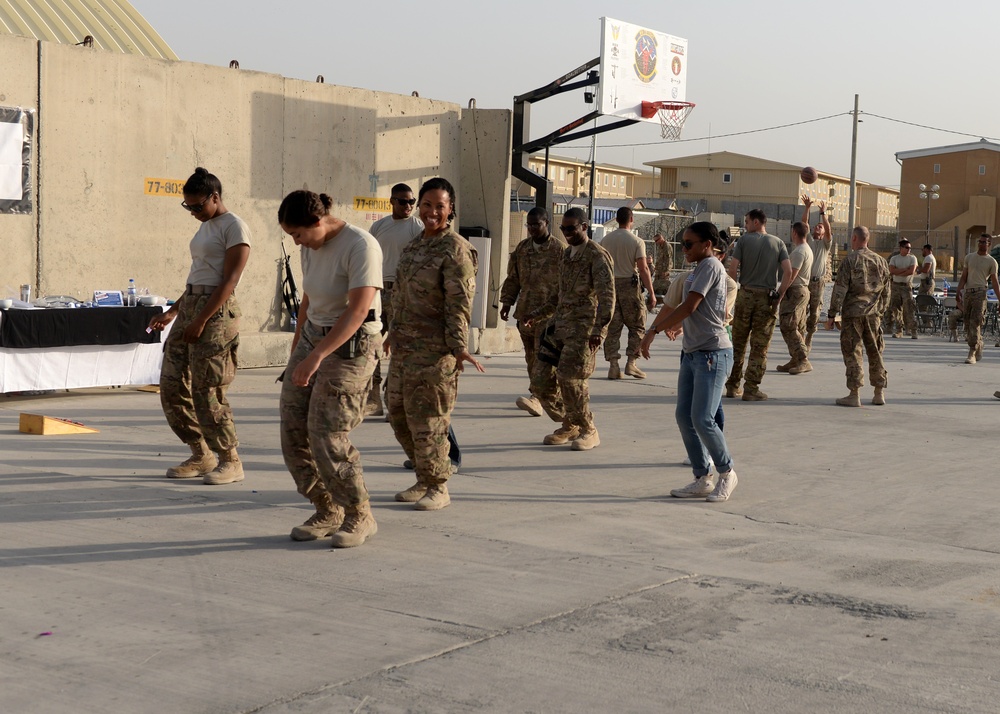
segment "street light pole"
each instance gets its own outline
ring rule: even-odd
[[[936,200],[940,197],[938,192],[941,186],[935,184],[929,187],[924,184],[919,184],[920,198],[926,200],[926,243],[930,243],[929,231],[930,227],[930,209],[931,201]]]

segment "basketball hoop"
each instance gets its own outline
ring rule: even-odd
[[[650,119],[658,113],[661,125],[661,135],[664,140],[675,141],[679,139],[686,119],[695,106],[695,103],[668,101],[659,101],[651,102],[643,100],[641,113],[643,118]]]

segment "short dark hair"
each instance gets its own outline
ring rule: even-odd
[[[404,183],[398,183],[393,186],[391,190],[391,194],[402,193],[412,193],[412,190],[410,186]]]
[[[418,200],[422,198],[425,193],[432,190],[444,190],[448,195],[452,204],[452,209],[447,220],[452,221],[455,217],[456,195],[455,190],[451,183],[446,179],[442,177],[435,177],[424,182],[419,190]]]
[[[925,249],[933,251],[933,246],[930,244],[925,244],[923,247],[923,249]]]
[[[985,238],[991,241],[992,241],[992,237],[991,234],[985,232],[981,234],[980,238]]]
[[[911,244],[909,240],[904,238],[899,241],[898,245],[901,247],[906,246],[911,246]]]
[[[754,208],[749,211],[744,215],[748,218],[759,221],[761,223],[766,225],[767,219],[766,215],[763,210],[758,208]]]
[[[549,220],[549,216],[548,212],[545,208],[541,207],[535,207],[530,210],[527,215],[528,218],[534,218],[546,221],[547,223]]]
[[[628,207],[620,207],[616,213],[616,219],[619,224],[625,224],[633,219],[633,211]]]
[[[575,219],[585,225],[589,225],[589,221],[586,213],[581,207],[571,207],[563,214],[565,218]]]
[[[792,225],[792,229],[795,234],[802,238],[806,237],[809,233],[809,225],[801,221],[797,221]]]
[[[287,195],[281,202],[278,212],[278,223],[293,227],[303,228],[315,225],[323,216],[328,215],[333,203],[331,197],[326,194],[319,194],[306,190],[296,190]]]
[[[219,179],[204,168],[198,166],[182,188],[182,193],[192,195],[205,195],[210,196],[216,192],[222,198],[222,185]]]

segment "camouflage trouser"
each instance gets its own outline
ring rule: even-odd
[[[640,344],[645,334],[646,310],[641,291],[638,285],[633,283],[631,278],[617,278],[615,282],[615,306],[604,347],[605,357],[608,361],[620,359],[620,339],[623,326],[628,330],[628,336],[626,357],[630,358],[638,356]]]
[[[380,334],[384,337],[388,330],[388,311],[391,304],[392,292],[392,283],[386,282],[382,291],[381,297],[382,303],[382,312],[380,318],[382,326]],[[382,352],[380,348],[375,357],[375,366],[372,381],[372,389],[377,391],[383,380],[381,367],[382,361]]]
[[[671,282],[671,277],[669,273],[666,274],[656,275],[653,280],[653,285],[654,293],[661,296],[665,295],[669,289]]]
[[[160,397],[163,410],[170,428],[186,444],[198,444],[204,439],[211,450],[220,453],[239,446],[230,406],[226,398],[227,387],[235,378],[239,337],[240,309],[234,295],[230,297],[208,322],[198,340],[190,345],[181,339],[185,329],[208,302],[210,295],[184,295],[179,302],[178,313],[165,344],[160,379]]]
[[[283,458],[299,493],[316,504],[318,494],[327,491],[335,503],[343,507],[354,506],[368,500],[360,454],[349,440],[350,431],[363,421],[365,401],[375,364],[375,357],[381,348],[381,335],[362,337],[358,356],[348,360],[333,354],[325,357],[307,387],[296,386],[292,380],[292,372],[325,336],[321,329],[308,322],[303,327],[300,338],[287,364],[280,394],[280,433]]]
[[[766,370],[766,360],[769,344],[773,334],[777,316],[766,291],[750,290],[742,287],[737,294],[732,324],[734,349],[734,359],[732,371],[726,384],[727,388],[739,388],[743,373],[743,364],[749,342],[750,353],[746,369],[746,387],[750,392],[757,391]]]
[[[868,355],[870,383],[877,388],[885,388],[887,384],[887,374],[882,357],[884,345],[880,316],[871,315],[866,317],[842,317],[840,338],[842,354],[845,362],[847,386],[852,390],[858,390],[864,383],[864,374],[862,348]]]
[[[807,311],[805,337],[807,345],[811,344],[812,336],[817,330],[818,325],[821,312],[823,296],[826,283],[824,279],[818,280],[810,280],[808,288],[809,292],[809,299]]]
[[[933,295],[935,288],[935,280],[929,279],[925,276],[919,279],[918,294],[926,294]]]
[[[589,347],[589,335],[573,335],[567,340],[558,328],[551,338],[556,346],[561,348],[558,366],[554,366],[537,359],[531,377],[531,392],[539,399],[550,418],[567,426],[578,426],[582,432],[593,428],[593,415],[589,409],[589,378],[595,369],[597,352]]]
[[[530,328],[525,328],[519,319],[517,326],[524,349],[524,353],[529,379],[533,369],[536,359],[537,325],[534,325]]]
[[[805,360],[808,354],[805,344],[804,337],[809,299],[809,293],[806,286],[790,286],[787,291],[779,307],[780,330],[788,348],[790,356],[797,360]]]
[[[980,350],[983,344],[982,335],[982,327],[985,321],[985,315],[987,303],[987,293],[985,288],[975,289],[965,288],[963,296],[962,311],[968,345],[972,349]]]
[[[443,355],[433,364],[426,365],[414,360],[412,354],[394,353],[389,368],[387,391],[387,405],[390,422],[397,440],[414,465],[417,481],[428,487],[446,482],[450,476],[451,464],[449,457],[448,431],[451,413],[457,398],[458,373],[455,357],[449,354]]]
[[[889,308],[890,322],[889,328],[899,332],[905,327],[906,331],[913,334],[917,331],[915,315],[916,307],[910,284],[892,282],[891,287],[891,295]]]

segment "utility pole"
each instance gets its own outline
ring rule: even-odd
[[[850,176],[849,201],[848,230],[848,244],[855,228],[856,208],[857,205],[856,194],[857,187],[856,182],[856,171],[857,149],[859,114],[859,95],[855,93],[854,102]]]

